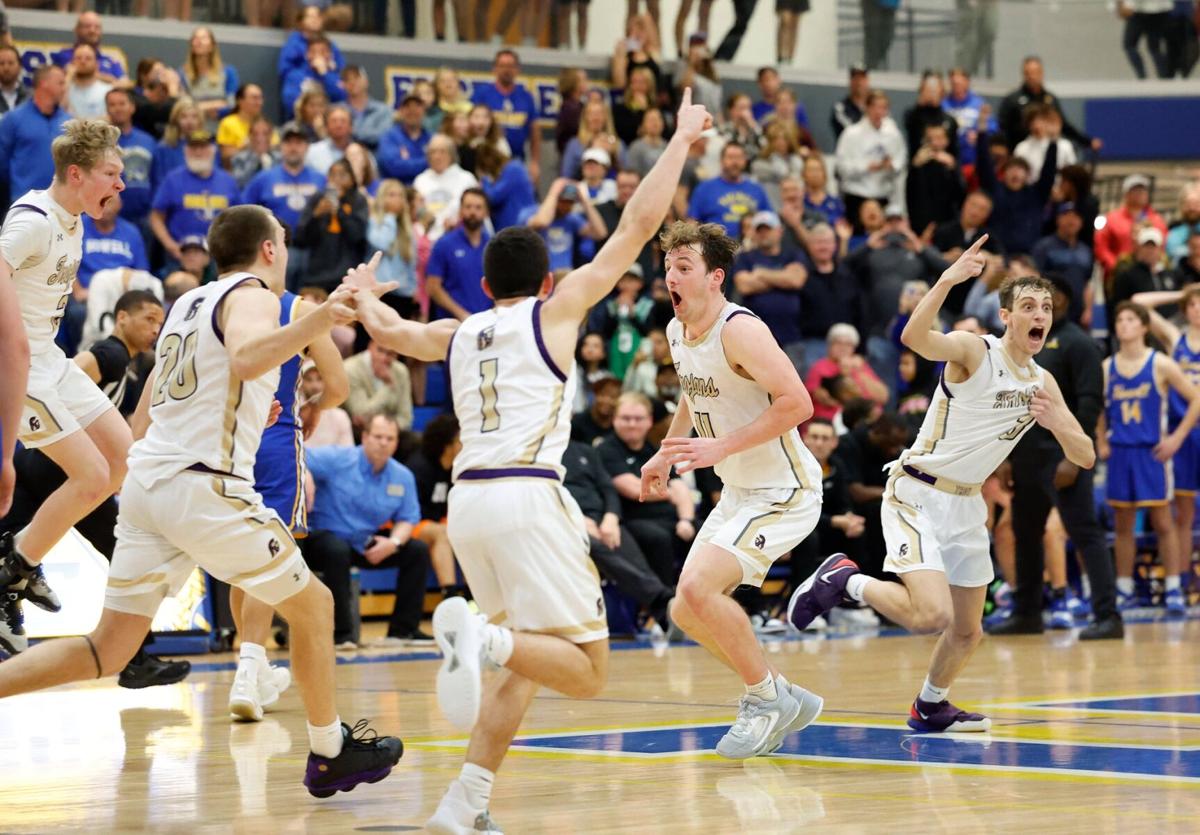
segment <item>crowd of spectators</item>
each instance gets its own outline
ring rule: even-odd
[[[851,67],[847,94],[829,113],[837,148],[820,150],[807,129],[809,114],[771,66],[757,73],[758,95],[724,94],[701,34],[674,69],[660,58],[654,18],[636,14],[612,61],[612,95],[590,86],[583,70],[564,68],[559,84],[563,102],[549,148],[515,50],[496,51],[491,82],[476,82],[469,100],[454,68],[444,67],[400,96],[394,111],[371,96],[368,74],[332,42],[319,9],[308,6],[279,54],[280,120],[265,112],[262,85],[240,77],[207,27],[196,28],[181,69],[145,56],[131,77],[97,50],[102,31],[98,15],[81,14],[74,44],[22,84],[17,50],[0,46],[0,179],[8,198],[50,183],[49,142],[71,115],[105,117],[120,128],[127,190],[98,220],[85,220],[84,258],[59,338],[69,354],[105,338],[105,311],[125,289],[151,289],[168,305],[189,288],[214,279],[205,237],[215,215],[231,205],[253,202],[271,209],[290,232],[288,289],[319,301],[350,267],[380,252],[380,278],[400,285],[384,299],[405,318],[464,318],[491,305],[480,285],[483,249],[498,229],[524,224],[543,233],[556,278],[590,259],[615,228],[631,195],[662,149],[683,84],[712,105],[717,124],[693,145],[669,220],[686,217],[721,224],[744,245],[724,289],[768,323],[813,395],[818,455],[837,479],[823,539],[856,540],[867,570],[881,571],[880,469],[910,439],[930,403],[938,370],[900,344],[899,333],[926,289],[966,247],[987,234],[988,270],[952,291],[942,311],[945,328],[1000,331],[998,287],[1006,275],[1039,271],[1070,288],[1069,320],[1097,327],[1093,275],[1099,275],[1109,308],[1141,291],[1177,288],[1200,277],[1200,184],[1184,188],[1172,227],[1150,205],[1152,181],[1138,173],[1125,178],[1121,205],[1101,216],[1088,164],[1103,143],[1072,126],[1046,88],[1039,59],[1024,61],[1022,84],[993,110],[972,88],[969,67],[922,76],[916,104],[896,119],[887,94],[871,86],[868,66]],[[674,482],[666,502],[638,502],[638,468],[654,453],[681,395],[663,329],[672,316],[661,253],[652,241],[589,318],[578,342],[579,381],[567,483],[584,507],[597,563],[613,582],[660,621],[683,555],[720,487],[711,471]],[[428,565],[446,590],[455,587],[453,559],[441,522],[457,430],[441,428],[435,449],[416,440],[432,414],[447,409],[441,370],[400,358],[350,329],[335,333],[351,388],[343,410],[324,417],[309,438],[314,528],[305,551],[339,596],[338,641],[353,641],[346,601],[351,566],[399,565],[404,584],[420,584]],[[423,474],[401,500],[354,506],[342,495],[349,484],[410,478]],[[420,597],[405,586],[388,634],[398,640],[418,636]],[[320,392],[320,373],[307,368],[304,391]]]

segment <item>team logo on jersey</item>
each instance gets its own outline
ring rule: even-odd
[[[759,533],[754,540],[753,544],[755,548],[759,550],[763,550],[766,544],[766,539],[764,534]]]
[[[492,346],[494,341],[494,327],[490,327],[480,332],[477,338],[477,349],[482,351]]]
[[[58,260],[55,267],[55,272],[50,275],[47,280],[47,286],[61,285],[65,286],[69,286],[74,280],[78,271],[79,262],[68,263],[69,255],[63,255]]]
[[[29,420],[30,430],[34,432],[40,431],[42,425],[39,419],[35,416],[31,416]]]
[[[276,557],[279,553],[281,549],[281,545],[278,539],[272,537],[268,544],[268,550],[272,558]]]
[[[714,398],[719,397],[720,392],[711,376],[706,379],[702,379],[690,373],[680,377],[680,387],[692,399],[699,397]]]
[[[1037,387],[1029,387],[1024,390],[1013,390],[998,392],[996,393],[993,405],[993,410],[1028,407],[1032,400]]]
[[[901,544],[899,548],[899,552],[898,553],[900,557],[904,557],[908,555],[909,548],[907,544]]]
[[[597,616],[600,617],[604,616],[604,606],[603,597],[599,597],[596,604],[597,612]]]

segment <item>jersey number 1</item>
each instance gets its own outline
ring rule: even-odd
[[[496,389],[496,382],[498,371],[498,357],[480,361],[479,371],[481,380],[479,388],[481,399],[482,422],[480,432],[487,433],[500,429],[500,417],[497,406],[498,397]]]
[[[195,393],[198,385],[195,363],[195,351],[198,338],[198,331],[194,331],[184,338],[175,333],[169,334],[163,339],[159,349],[158,356],[160,367],[156,381],[151,406],[157,406],[164,402],[169,394],[172,399],[183,400]]]

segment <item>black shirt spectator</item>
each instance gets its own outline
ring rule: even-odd
[[[890,321],[894,318],[899,307],[900,293],[906,281],[917,280],[930,282],[943,272],[948,266],[939,253],[931,247],[923,245],[908,226],[902,212],[890,206],[884,227],[871,235],[868,243],[851,252],[845,263],[858,277],[864,297],[864,325],[870,336],[883,336]]]
[[[1044,69],[1039,58],[1032,57],[1025,60],[1023,67],[1023,82],[1021,86],[1006,96],[1001,103],[998,116],[1000,128],[1010,148],[1014,148],[1028,133],[1025,118],[1025,111],[1031,104],[1049,104],[1062,115],[1061,107],[1058,99],[1044,87]],[[1095,148],[1097,141],[1077,128],[1063,116],[1063,136],[1076,143]],[[985,154],[976,159],[987,160]]]
[[[1033,184],[1028,183],[1029,169],[1028,163],[1018,157],[1010,157],[1005,166],[999,181],[991,165],[984,164],[976,166],[981,188],[992,196],[994,205],[990,225],[1007,254],[1028,254],[1040,236],[1043,214],[1053,189],[1057,167],[1057,146],[1050,144],[1039,179]],[[981,131],[977,144],[978,159],[987,159],[988,134]]]
[[[365,260],[367,239],[368,207],[366,199],[360,191],[350,164],[343,158],[335,162],[329,171],[330,187],[326,192],[319,192],[310,197],[297,225],[296,244],[308,250],[309,256],[308,267],[300,282],[301,286],[311,286],[331,291],[339,284],[347,271]]]
[[[439,521],[448,517],[448,494],[452,484],[451,471],[441,465],[439,461],[430,459],[423,449],[418,449],[405,463],[412,473],[416,482],[422,519]]]
[[[575,415],[572,420],[571,440],[595,446],[601,439],[608,437],[611,433],[617,401],[622,386],[621,382],[612,377],[598,379],[592,386],[593,398],[591,406],[586,410]]]
[[[883,468],[897,458],[909,440],[909,430],[901,418],[891,413],[886,413],[869,424],[863,424],[840,438],[835,458],[843,467],[854,512],[866,519],[861,551],[864,571],[877,577],[882,573],[882,555],[886,552],[879,513],[887,475]]]
[[[995,254],[1003,254],[998,237],[992,234],[988,225],[992,209],[992,199],[980,190],[966,195],[957,219],[947,221],[936,228],[932,240],[933,245],[948,263],[953,262],[982,235],[988,233],[989,237],[982,249]],[[953,315],[961,313],[968,294],[976,278],[951,287],[942,309]]]
[[[937,224],[947,222],[957,215],[965,194],[964,182],[954,155],[948,148],[948,137],[954,135],[941,125],[929,125],[926,129],[921,142],[912,159],[906,182],[906,202],[912,227],[923,232],[930,223]]]

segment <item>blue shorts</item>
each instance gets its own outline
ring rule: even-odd
[[[1189,433],[1182,445],[1172,460],[1175,488],[1175,492],[1191,495],[1200,492],[1200,435],[1194,431]]]
[[[1172,495],[1172,475],[1171,462],[1162,463],[1155,460],[1152,446],[1130,446],[1112,445],[1107,465],[1106,488],[1106,499],[1108,504],[1120,507],[1160,506],[1170,502]]]
[[[304,536],[308,533],[304,489],[303,449],[283,443],[267,443],[259,447],[254,468],[255,489],[261,494],[264,506],[275,511],[294,536]]]

